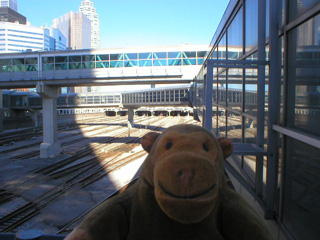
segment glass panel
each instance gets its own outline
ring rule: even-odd
[[[245,94],[244,98],[245,104],[245,112],[253,116],[256,116],[257,114],[257,69],[245,69]]]
[[[14,58],[13,60],[12,58],[13,64],[14,65],[21,65],[22,64],[23,66],[24,62],[24,58]]]
[[[153,92],[152,95],[152,102],[156,102],[156,92]]]
[[[183,59],[183,65],[196,65],[196,59]]]
[[[226,59],[226,34],[224,34],[224,35],[220,41],[218,47],[218,59]]]
[[[109,54],[104,54],[106,55],[97,55],[96,57],[96,61],[104,61],[109,60]]]
[[[81,63],[76,62],[74,63],[69,63],[69,69],[81,69]]]
[[[165,101],[164,94],[166,92],[162,91],[160,93],[160,101],[163,102]]]
[[[82,68],[84,69],[88,69],[95,68],[95,62],[85,62],[83,63],[82,64]]]
[[[226,94],[226,70],[219,75],[218,82],[219,83],[218,88],[218,104],[221,105],[226,106],[227,97]],[[220,68],[219,70],[221,70]]]
[[[100,96],[94,96],[94,103],[96,104],[100,104],[101,103],[100,100]]]
[[[68,67],[67,63],[61,63],[59,64],[55,64],[55,70],[64,70],[68,69]]]
[[[110,54],[110,60],[123,60],[123,54]]]
[[[173,66],[175,66],[183,64],[182,63],[181,59],[168,59],[170,67],[171,66],[175,65]]]
[[[55,59],[56,63],[61,63],[69,61],[68,60],[67,56],[56,56]]]
[[[148,53],[139,53],[139,59],[152,59],[152,53],[150,52]]]
[[[227,129],[228,133],[228,138],[232,140],[233,143],[241,143],[242,139],[242,119],[240,115],[241,114],[231,113],[233,112],[228,112],[228,124]]]
[[[165,102],[169,102],[170,101],[169,96],[169,92],[167,90],[165,93],[166,97],[165,95]]]
[[[37,64],[38,63],[38,59],[36,58],[26,58],[25,61],[26,64]]]
[[[187,99],[187,94],[184,92],[187,90],[180,90],[180,101],[186,101]]]
[[[43,64],[42,69],[45,70],[54,70],[54,64]]]
[[[153,52],[153,57],[154,59],[163,58],[167,58],[167,53],[165,52],[155,52],[154,54]]]
[[[168,52],[168,58],[181,58],[181,52]]]
[[[12,72],[13,70],[12,66],[11,65],[9,66],[4,65],[0,65],[0,72]]]
[[[225,109],[219,108],[218,122],[217,135],[220,137],[226,137],[226,122]]]
[[[320,233],[320,211],[319,207],[320,195],[320,149],[316,148],[294,139],[287,137],[284,169],[283,204],[283,221],[286,226],[295,239],[302,239],[315,240],[319,239]]]
[[[69,56],[68,58],[69,62],[81,62],[81,56]]]
[[[154,66],[167,66],[167,60],[154,60],[153,63]]]
[[[228,70],[228,107],[230,107],[234,110],[241,112],[242,112],[242,105],[243,101],[242,99],[243,95],[242,91],[243,89],[242,80],[243,70],[234,68]]]
[[[109,68],[109,61],[102,61],[100,62],[96,62],[96,68]]]
[[[160,92],[156,92],[157,98],[157,102],[160,102]]]
[[[265,33],[266,35],[265,36],[267,40],[269,37],[269,14],[270,8],[269,10],[270,4],[270,0],[266,0],[266,31]],[[280,18],[280,26],[283,26],[281,22],[282,20],[283,17],[284,19],[284,14],[280,14],[282,15],[282,18]]]
[[[289,3],[289,20],[291,21],[300,16],[304,13],[316,6],[318,3],[319,5],[319,0],[290,0]]]
[[[198,51],[197,54],[197,56],[202,58],[205,57],[206,51]]]
[[[42,59],[42,63],[54,63],[54,57],[43,57]]]
[[[13,65],[13,71],[16,72],[21,72],[25,71],[25,66],[23,65]]]
[[[288,75],[289,85],[288,89],[289,93],[288,114],[288,126],[297,128],[318,136],[320,136],[320,130],[319,126],[320,118],[320,56],[320,39],[314,36],[319,36],[320,14],[289,33],[289,55],[288,60],[289,64]]]
[[[110,67],[112,68],[123,67],[123,61],[110,61]]]
[[[127,67],[136,67],[138,64],[138,62],[136,61],[124,61],[124,66]]]
[[[173,102],[174,100],[174,90],[170,90],[169,92],[170,98],[170,102]]]
[[[215,50],[211,53],[210,58],[211,59],[217,59],[218,55],[218,50],[216,47]]]
[[[242,39],[243,33],[243,13],[242,8],[241,8],[228,29],[228,59],[237,59],[242,57],[243,49],[243,43]]]
[[[201,58],[202,59],[198,58],[198,62],[197,63],[198,65],[202,65],[204,61],[204,60],[205,59]]]
[[[87,96],[87,102],[85,103],[89,104],[93,104],[93,96]]]
[[[12,63],[11,59],[0,59],[0,65],[11,65],[11,61]]]
[[[244,141],[246,143],[256,143],[257,131],[257,122],[254,120],[250,118],[245,118],[245,122]]]
[[[183,58],[196,58],[196,52],[192,51],[193,52],[183,52],[182,54]]]
[[[36,64],[27,64],[29,65],[25,65],[26,72],[27,71],[38,71],[38,65]]]
[[[83,55],[82,57],[82,61],[85,62],[91,61],[95,61],[95,55]]]
[[[152,66],[152,60],[139,60],[139,66],[141,67]]]
[[[245,51],[248,52],[252,49],[257,46],[257,44],[258,38],[257,40],[258,32],[258,1],[254,0],[246,0],[245,9]]]
[[[79,99],[78,103],[79,101],[79,104],[86,104],[86,96],[80,96]]]
[[[124,59],[126,60],[129,59],[127,60],[132,59],[137,59],[138,54],[136,53],[125,53],[124,55]]]
[[[175,102],[179,102],[179,90],[174,90],[175,94],[174,92],[174,100]]]

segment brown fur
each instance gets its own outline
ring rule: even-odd
[[[225,138],[217,139],[209,132],[203,128],[192,125],[179,125],[168,128],[162,134],[150,133],[143,137],[141,141],[142,146],[149,154],[144,163],[138,182],[119,196],[109,200],[96,209],[71,233],[67,236],[67,240],[87,240],[107,239],[116,240],[125,239],[129,240],[156,239],[235,239],[243,240],[250,239],[268,240],[272,237],[261,220],[250,206],[237,194],[227,187],[224,176],[224,158],[231,155],[233,148],[231,141]]]

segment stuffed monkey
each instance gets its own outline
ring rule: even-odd
[[[101,239],[120,240],[156,240],[198,239],[223,240],[272,240],[271,236],[263,222],[251,207],[236,193],[227,186],[224,175],[224,159],[232,154],[233,148],[232,142],[226,138],[216,139],[212,133],[201,127],[193,125],[177,125],[167,129],[161,134],[153,132],[146,134],[141,141],[142,147],[149,153],[144,163],[138,181],[131,187],[118,196],[106,201],[93,211],[67,236],[65,240],[96,240]]]

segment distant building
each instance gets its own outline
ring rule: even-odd
[[[53,20],[52,29],[59,29],[66,38],[67,40],[67,47],[74,49],[91,49],[91,20],[82,13],[75,13],[71,11],[59,18]],[[72,93],[77,92],[77,93],[86,92],[87,87],[68,87],[67,90],[68,93]]]
[[[0,0],[0,7],[7,7],[17,12],[18,12],[18,8],[17,1],[15,0]]]
[[[0,53],[13,52],[20,52],[28,50],[35,51],[45,51],[66,50],[66,39],[62,34],[57,32],[59,30],[51,30],[33,26],[7,22],[0,22]]]
[[[27,20],[25,16],[22,15],[8,7],[0,7],[0,22],[11,22],[13,23],[18,22],[20,24],[26,24]]]
[[[66,38],[59,29],[53,28],[49,28],[50,36],[53,39],[54,43],[54,50],[66,50],[67,48],[67,40]]]
[[[56,28],[60,30],[67,40],[67,47],[74,49],[87,49],[91,48],[91,23],[90,19],[86,17],[83,13],[75,13],[71,11],[59,18],[53,20],[52,28]]]
[[[81,2],[81,6],[78,11],[86,15],[91,21],[91,48],[100,48],[100,26],[99,22],[98,15],[96,12],[96,10],[93,6],[93,4],[90,0],[86,0]]]

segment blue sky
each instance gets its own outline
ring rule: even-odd
[[[125,0],[92,0],[100,21],[101,48],[129,47],[142,46],[158,46],[188,44],[209,44],[228,4],[230,0]],[[82,0],[18,0],[18,12],[26,17],[32,26],[46,26],[50,27],[53,19],[61,16],[70,11],[78,12]]]

